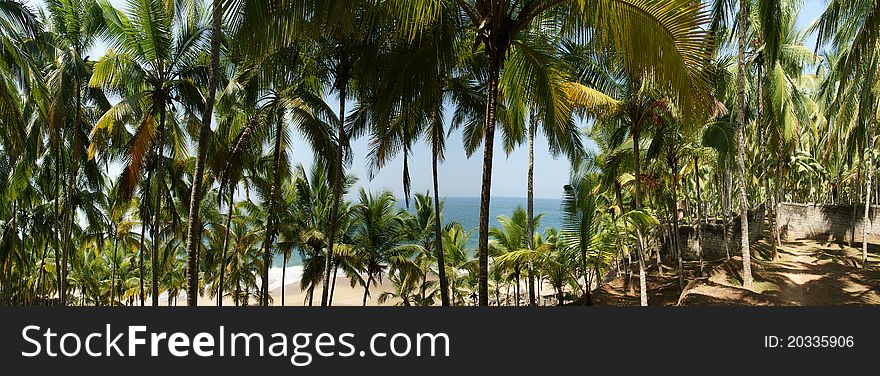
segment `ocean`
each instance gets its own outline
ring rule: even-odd
[[[458,222],[467,230],[472,231],[467,244],[468,248],[473,249],[477,248],[478,236],[480,201],[479,197],[447,197],[443,209],[443,215],[444,225],[449,222]],[[535,215],[545,213],[537,229],[539,233],[550,227],[560,229],[562,221],[561,204],[560,199],[553,199],[535,198],[534,203],[534,209]],[[517,207],[526,208],[527,198],[499,197],[492,197],[490,204],[490,226],[498,226],[497,217],[501,215],[511,216]],[[302,263],[298,254],[294,253],[287,263],[287,267],[298,266]],[[273,268],[280,268],[283,263],[283,258],[276,255],[273,259]],[[400,206],[404,205],[401,199]],[[414,207],[409,209],[414,212]]]

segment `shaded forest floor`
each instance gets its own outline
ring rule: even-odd
[[[880,305],[880,247],[869,245],[869,270],[863,271],[861,267],[861,249],[858,243],[855,248],[840,244],[805,240],[784,243],[779,247],[776,259],[771,261],[771,245],[762,240],[752,245],[752,271],[754,282],[751,291],[742,287],[742,260],[739,256],[726,260],[707,262],[701,277],[698,262],[685,262],[685,288],[681,293],[676,268],[663,264],[663,275],[658,274],[656,264],[649,267],[647,280],[648,288],[648,305],[653,306],[671,306],[680,305],[703,306],[793,306],[864,305]],[[616,278],[595,291],[593,297],[596,305],[639,305],[639,283],[637,269],[632,278],[632,292],[627,292],[624,287],[626,276]]]

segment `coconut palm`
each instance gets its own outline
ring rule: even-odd
[[[198,84],[199,65],[198,56],[208,42],[208,29],[198,10],[189,12],[176,8],[177,4],[151,0],[130,2],[125,12],[115,9],[107,2],[102,2],[101,7],[107,28],[105,35],[111,47],[96,64],[88,86],[115,92],[123,98],[103,115],[92,131],[92,142],[89,152],[92,157],[105,146],[114,129],[125,129],[125,124],[136,124],[136,129],[127,142],[124,154],[125,165],[122,175],[121,188],[129,197],[136,186],[143,171],[147,170],[147,185],[153,179],[157,187],[154,194],[155,204],[152,209],[153,218],[151,236],[153,241],[152,274],[152,304],[158,306],[158,272],[159,234],[162,202],[168,190],[164,175],[167,169],[168,159],[165,155],[165,147],[171,140],[176,149],[179,131],[168,123],[168,109],[173,104],[184,108],[201,109],[203,101]],[[146,156],[150,149],[154,150],[152,160]],[[157,177],[152,178],[154,170]]]
[[[385,192],[375,195],[361,189],[359,195],[359,203],[352,209],[354,218],[354,247],[362,264],[362,269],[365,276],[363,283],[364,291],[363,304],[365,305],[370,295],[369,291],[371,284],[376,284],[381,280],[387,269],[389,274],[402,273],[408,278],[420,277],[421,273],[418,267],[410,258],[415,252],[420,250],[421,246],[413,244],[407,244],[402,222],[399,216],[395,216],[396,201],[391,193]]]
[[[481,187],[480,229],[479,233],[480,267],[479,299],[481,305],[488,305],[488,262],[489,212],[495,127],[498,115],[500,77],[507,67],[509,51],[526,46],[527,35],[533,24],[563,16],[563,32],[574,32],[588,28],[595,30],[596,42],[620,50],[626,71],[638,77],[644,77],[650,72],[658,86],[671,93],[684,109],[691,111],[695,92],[698,96],[707,82],[701,71],[708,57],[705,44],[708,40],[702,26],[708,24],[708,17],[701,4],[692,2],[627,2],[625,7],[618,1],[573,1],[515,0],[495,2],[472,0],[435,4],[431,1],[402,1],[393,3],[392,11],[406,20],[402,30],[411,34],[430,24],[445,11],[451,9],[458,13],[463,30],[476,31],[476,48],[482,47],[488,66],[486,77],[486,108],[483,129],[484,138],[483,175]],[[510,74],[515,77],[526,77],[527,75]],[[608,11],[596,12],[597,8]],[[514,70],[516,64],[509,64]]]

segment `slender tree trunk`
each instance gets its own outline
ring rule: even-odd
[[[63,137],[60,137],[56,149],[55,163],[54,190],[55,199],[54,202],[54,217],[56,221],[54,242],[53,253],[54,251],[55,273],[55,278],[56,292],[60,294],[61,288],[60,279],[61,259],[59,251],[62,239],[63,228],[62,223],[63,223],[59,207],[61,198],[60,194],[61,154],[61,149],[63,145]]]
[[[478,243],[479,255],[479,305],[488,306],[489,293],[488,288],[488,246],[489,224],[489,214],[491,194],[492,170],[494,147],[496,112],[499,78],[502,60],[501,56],[490,56],[490,66],[488,88],[486,117],[484,127],[485,134],[481,194],[480,218]]]
[[[515,288],[515,306],[520,306],[520,291],[521,287],[520,272],[518,267],[515,276],[516,283]]]
[[[338,262],[334,262],[332,279],[330,288],[330,292],[328,302],[328,306],[332,306],[333,299],[335,291],[337,273],[338,269]],[[311,301],[310,304],[311,306]]]
[[[235,186],[229,183],[228,187],[229,191],[227,215],[221,257],[219,268],[219,282],[217,303],[218,307],[223,305],[224,280],[226,268],[226,260],[229,243],[230,228],[233,211],[233,201]]]
[[[116,280],[117,262],[118,240],[118,228],[116,228],[114,232],[114,243],[113,258],[112,263],[111,278],[110,305],[115,307],[115,300]]]
[[[82,103],[81,96],[82,86],[77,78],[76,83],[77,87],[76,98],[76,104],[74,116],[74,125],[71,133],[70,131],[72,152],[69,161],[68,182],[66,186],[67,192],[67,209],[64,239],[62,252],[61,273],[61,284],[60,298],[62,307],[67,305],[67,284],[69,266],[68,263],[70,249],[73,245],[72,238],[72,228],[74,224],[75,207],[73,203],[73,196],[76,189],[77,163],[79,149],[77,140],[77,134],[80,128],[80,116]]]
[[[164,181],[164,163],[163,159],[164,147],[164,135],[166,111],[165,99],[162,95],[160,107],[160,121],[157,140],[156,167],[156,194],[154,210],[154,218],[152,228],[152,232],[153,250],[151,260],[152,269],[151,274],[152,303],[154,307],[159,306],[159,253],[160,245],[159,236],[161,224],[161,211]]]
[[[237,307],[240,305],[240,301],[239,301],[241,293],[240,268],[240,264],[239,267],[239,273],[237,273],[236,278],[236,283],[235,294],[233,298],[235,306]]]
[[[672,196],[673,204],[672,206],[673,230],[678,268],[678,276],[680,291],[683,292],[685,285],[684,281],[683,256],[682,245],[680,241],[680,236],[678,216],[678,156],[672,156]]]
[[[267,226],[265,240],[263,244],[263,266],[261,282],[260,304],[263,306],[269,306],[269,271],[271,264],[271,247],[275,237],[276,227],[276,214],[281,181],[280,171],[281,155],[281,143],[283,128],[282,123],[282,119],[276,119],[275,139],[273,155],[273,181],[270,194],[271,195],[267,220]]]
[[[641,199],[641,185],[640,180],[641,176],[640,155],[640,124],[634,124],[632,131],[634,166],[635,177],[634,181],[635,189],[634,206],[635,210],[641,210],[642,206]],[[648,306],[644,256],[643,245],[643,241],[640,229],[636,228],[639,263],[640,297],[640,306]]]
[[[587,272],[588,268],[587,261],[587,251],[586,247],[581,246],[581,256],[582,264],[581,266],[584,271],[583,276],[585,282],[584,297],[584,306],[592,306],[593,302],[591,294],[591,289],[592,285],[588,278],[588,274]],[[598,263],[596,267],[596,271],[598,274]]]
[[[535,111],[532,111],[531,119],[528,130],[528,162],[527,185],[527,224],[528,230],[527,239],[527,247],[530,251],[534,249],[534,235],[535,231],[534,210],[534,140],[537,117]],[[530,306],[535,306],[534,271],[533,263],[530,258],[527,265],[528,269],[528,293]],[[586,294],[589,296],[589,292]]]
[[[745,71],[746,35],[745,31],[748,20],[748,11],[746,6],[740,6],[739,13],[738,44],[737,66],[738,64],[737,87],[737,133],[738,137],[737,144],[738,176],[740,183],[740,197],[741,245],[743,268],[743,286],[747,289],[751,289],[752,285],[748,223],[748,204],[746,192],[745,167],[745,142],[744,137],[745,117],[744,113],[745,103]]]
[[[724,178],[724,190],[726,198],[723,211],[723,221],[722,225],[726,255],[726,259],[729,261],[731,257],[730,250],[729,234],[728,231],[729,215],[732,209],[732,188],[731,175],[729,170],[725,170],[723,180]]]
[[[371,278],[368,276],[365,286],[364,290],[363,301],[362,305],[365,306],[366,306],[367,301],[369,294],[369,287],[371,282]]]
[[[145,237],[146,228],[149,220],[144,210],[148,204],[142,202],[140,205],[141,229],[139,242],[138,259],[139,281],[139,291],[140,305],[145,306],[145,293],[144,270]],[[144,196],[147,202],[148,201],[150,186],[151,186],[152,170],[148,170],[147,177],[145,182],[146,192]]]
[[[868,268],[867,237],[867,232],[870,216],[871,190],[872,186],[874,155],[874,146],[876,138],[876,118],[872,118],[869,127],[869,138],[866,145],[866,152],[868,157],[866,171],[867,169],[867,177],[865,199],[865,208],[862,226],[862,267],[866,272]]]
[[[702,250],[702,238],[701,229],[703,214],[702,207],[699,165],[699,157],[695,156],[694,159],[694,163],[696,186],[696,196],[697,210],[696,226],[697,252],[699,259],[700,275],[701,277],[705,276],[704,271],[704,262]]]
[[[326,307],[329,301],[328,299],[330,278],[331,264],[333,257],[333,251],[338,222],[338,211],[343,192],[342,185],[345,178],[344,166],[343,162],[344,150],[347,146],[348,141],[345,129],[347,90],[347,85],[344,78],[339,88],[339,119],[338,140],[335,171],[333,178],[333,193],[332,202],[330,210],[330,222],[328,236],[328,245],[325,263],[321,305]],[[345,65],[345,54],[343,51],[340,65]]]
[[[624,255],[626,266],[626,277],[624,280],[624,289],[627,294],[634,294],[634,289],[632,283],[632,266],[631,253],[628,248],[624,248],[620,240],[620,236],[617,234],[618,244]],[[621,184],[617,181],[614,182],[615,190],[615,194],[619,205],[620,211],[617,217],[621,217],[625,211],[624,203],[621,188]],[[615,222],[614,228],[616,233],[619,228]]]
[[[434,210],[434,221],[435,251],[437,260],[439,281],[442,306],[450,306],[448,286],[448,280],[446,275],[445,266],[444,252],[442,244],[441,217],[441,213],[438,183],[438,159],[440,155],[440,138],[444,136],[441,133],[441,125],[438,110],[434,109],[432,113],[433,130],[432,137],[432,170],[433,188]]]
[[[778,202],[779,198],[781,175],[781,169],[782,163],[781,156],[777,156],[776,171],[774,190],[771,200],[773,224],[771,231],[772,241],[771,260],[776,260],[778,253],[778,247],[781,243],[779,228],[779,218],[778,213],[779,207]]]
[[[199,237],[201,225],[200,216],[200,208],[202,196],[202,184],[204,176],[205,162],[211,142],[211,123],[218,78],[220,45],[221,41],[221,19],[222,11],[221,0],[212,0],[211,45],[211,58],[206,101],[199,132],[198,150],[189,206],[189,219],[187,237],[187,305],[196,306],[200,290],[198,286],[198,254],[200,241]]]
[[[282,267],[281,293],[281,307],[285,306],[285,293],[286,271],[286,267],[288,259],[288,253],[284,252],[284,263]]]
[[[856,224],[856,220],[858,204],[857,199],[861,194],[861,191],[857,194],[851,194],[852,200],[853,212],[851,225],[850,240],[850,247],[854,247],[855,240]],[[857,182],[862,179],[861,168],[861,159],[857,163]],[[855,193],[855,186],[851,185],[851,193]],[[859,191],[861,190],[859,186]]]

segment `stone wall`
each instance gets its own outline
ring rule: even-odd
[[[849,242],[855,229],[853,242],[862,243],[862,226],[864,215],[864,204],[857,204],[855,208],[851,205],[825,205],[782,203],[779,207],[779,222],[778,227],[781,235],[785,240],[808,239],[839,242]],[[878,216],[879,206],[871,206],[869,213],[869,220],[867,232],[868,244],[880,244],[880,220]]]
[[[726,258],[726,250],[724,242],[724,226],[720,220],[708,223],[701,223],[702,252],[704,260],[713,260]],[[695,226],[679,224],[679,231],[681,242],[680,247],[684,260],[695,260],[699,259],[698,250],[698,244]],[[675,260],[675,253],[671,252],[672,248],[671,237],[667,236],[672,226],[664,223],[658,230],[651,234],[656,247],[660,247],[661,257],[665,260]],[[763,207],[750,211],[748,216],[749,222],[749,236],[750,244],[760,239],[764,230],[763,225],[764,209]],[[741,225],[739,216],[730,219],[730,224],[727,228],[730,255],[740,254],[741,244]]]

